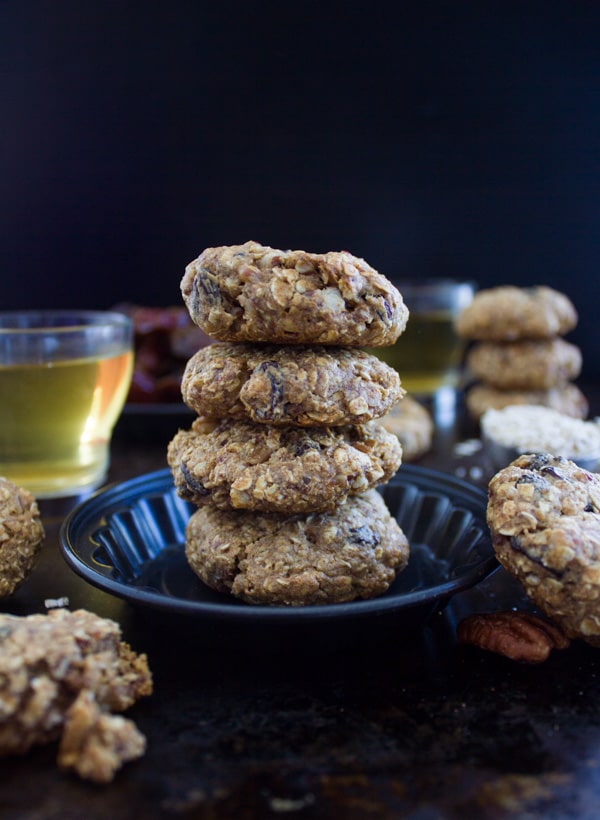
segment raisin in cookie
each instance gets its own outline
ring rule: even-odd
[[[296,516],[267,515],[245,512],[219,510],[211,506],[199,508],[190,518],[186,533],[186,556],[191,567],[204,583],[216,590],[229,593],[251,604],[281,605],[292,606],[336,603],[375,597],[384,593],[408,561],[409,549],[407,539],[375,489],[342,503],[334,512]]]
[[[11,595],[29,575],[36,563],[40,552],[44,536],[44,531],[36,501],[32,494],[5,478],[0,478],[0,598]]]
[[[259,423],[304,426],[338,426],[365,422],[384,415],[403,395],[399,377],[395,370],[374,356],[356,349],[292,346],[256,345],[228,343],[215,343],[198,351],[187,363],[181,385],[183,401],[200,415],[210,417],[246,418]]]
[[[410,396],[406,396],[383,417],[380,422],[387,430],[397,436],[402,446],[403,461],[408,462],[414,460],[428,451],[431,447],[435,428],[432,416],[426,407]]]
[[[347,498],[386,481],[395,473],[401,463],[402,451],[398,439],[375,422],[340,428],[317,428],[279,427],[226,419],[212,422],[199,418],[194,421],[190,430],[180,430],[169,444],[167,456],[179,495],[197,505],[211,504],[222,509],[244,509],[287,514],[330,511]]]
[[[474,377],[488,384],[503,389],[522,390],[542,390],[566,383],[578,377],[582,363],[582,355],[579,347],[559,337],[545,340],[522,340],[511,342],[481,342],[474,344],[467,356],[467,366]]]
[[[569,459],[543,454],[521,456],[494,476],[490,482],[487,517],[496,555],[508,572],[518,579],[533,602],[571,638],[579,637],[600,647],[600,476],[582,469]]]
[[[406,326],[408,311],[398,290],[383,276],[362,260],[345,251],[315,254],[303,251],[277,250],[251,241],[241,245],[208,248],[187,266],[181,284],[183,298],[192,319],[208,336],[221,341],[248,342],[266,342],[280,344],[325,344],[347,346],[384,346],[394,343]]]
[[[535,405],[547,407],[575,418],[585,418],[588,412],[588,401],[577,385],[570,383],[542,390],[516,390],[502,389],[481,383],[472,385],[465,393],[465,404],[472,417],[478,420],[488,408],[498,410],[510,405]]]
[[[464,338],[476,340],[509,341],[519,339],[550,338],[557,335],[563,335],[577,326],[578,317],[575,308],[567,296],[547,286],[524,288],[512,286],[499,287],[481,290],[476,293],[472,301],[458,316],[455,324],[458,335]]]

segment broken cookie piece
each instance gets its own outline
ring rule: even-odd
[[[146,739],[133,722],[119,715],[108,714],[100,708],[93,693],[87,690],[82,690],[67,711],[59,747],[58,760],[59,767],[65,770],[74,770],[80,777],[99,783],[111,782],[116,772],[124,763],[142,757],[146,748]]]
[[[83,777],[102,782],[110,781],[121,764],[143,754],[146,742],[134,725],[112,716],[111,712],[125,710],[141,697],[152,694],[152,679],[145,655],[138,655],[122,640],[119,624],[84,610],[69,611],[60,608],[45,615],[16,616],[0,613],[0,756],[25,753],[34,745],[46,743],[61,738],[59,765],[76,771]]]

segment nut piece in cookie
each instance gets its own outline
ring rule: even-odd
[[[385,429],[397,436],[402,446],[403,462],[409,462],[418,458],[431,448],[434,432],[434,424],[432,416],[425,406],[410,396],[406,396],[397,404],[379,421]]]
[[[44,539],[44,531],[37,504],[33,495],[28,491],[17,486],[7,479],[0,477],[0,598],[11,595],[21,584],[30,573],[35,565]]]
[[[313,255],[304,251],[278,250],[251,241],[241,245],[208,248],[187,266],[181,284],[183,298],[192,319],[210,337],[221,341],[287,344],[322,344],[348,346],[386,346],[394,343],[406,326],[408,311],[400,294],[393,284],[364,261],[345,251]]]
[[[471,302],[458,316],[455,325],[458,335],[466,339],[478,340],[509,341],[520,339],[536,339],[549,338],[567,333],[577,325],[578,317],[575,307],[566,295],[546,286],[523,288],[512,286],[501,286],[478,291]]]
[[[365,422],[384,415],[404,394],[397,371],[374,356],[357,349],[296,346],[255,345],[238,343],[215,343],[197,351],[190,359],[185,369],[181,389],[184,402],[203,417],[248,419],[258,423],[303,426],[339,426]]]
[[[190,518],[187,529],[186,553],[190,566],[203,582],[215,590],[230,593],[250,604],[295,606],[339,603],[383,594],[408,561],[409,547],[405,536],[375,489],[342,503],[334,512],[299,516],[263,515],[246,512],[224,511],[208,506],[199,508]]]
[[[330,511],[347,498],[389,480],[399,467],[402,459],[402,450],[398,439],[375,422],[340,428],[316,428],[278,427],[228,419],[212,422],[200,418],[195,420],[189,430],[180,430],[168,445],[167,456],[178,494],[197,505],[210,504],[223,509],[243,509],[291,514]]]
[[[496,555],[507,571],[519,580],[528,596],[569,638],[581,638],[594,645],[600,646],[600,476],[582,469],[568,459],[546,454],[521,456],[494,476],[489,484],[487,518]]]
[[[0,756],[26,753],[33,745],[56,741],[66,731],[59,754],[59,765],[77,770],[84,777],[101,782],[111,780],[117,768],[124,762],[143,753],[146,743],[132,722],[112,719],[111,712],[125,710],[139,698],[152,693],[152,680],[145,655],[136,655],[122,639],[119,626],[114,622],[84,610],[69,611],[56,609],[45,615],[17,616],[0,614]]]

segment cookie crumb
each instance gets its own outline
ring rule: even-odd
[[[482,447],[482,443],[480,439],[469,439],[461,442],[457,442],[454,447],[454,453],[458,456],[468,456],[473,455],[480,451]]]
[[[69,608],[69,597],[64,596],[57,598],[46,598],[44,601],[44,605],[46,609]]]

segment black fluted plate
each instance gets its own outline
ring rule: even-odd
[[[132,603],[170,612],[225,620],[279,623],[326,621],[386,614],[426,613],[444,605],[451,596],[476,584],[491,573],[497,565],[485,519],[487,497],[484,491],[453,476],[412,465],[403,465],[391,481],[381,490],[391,512],[395,515],[411,546],[410,562],[385,594],[377,598],[338,604],[295,607],[251,605],[207,588],[188,567],[184,552],[185,525],[194,508],[176,495],[169,469],[146,474],[97,492],[73,509],[61,526],[60,543],[63,556],[72,569],[92,585]]]

